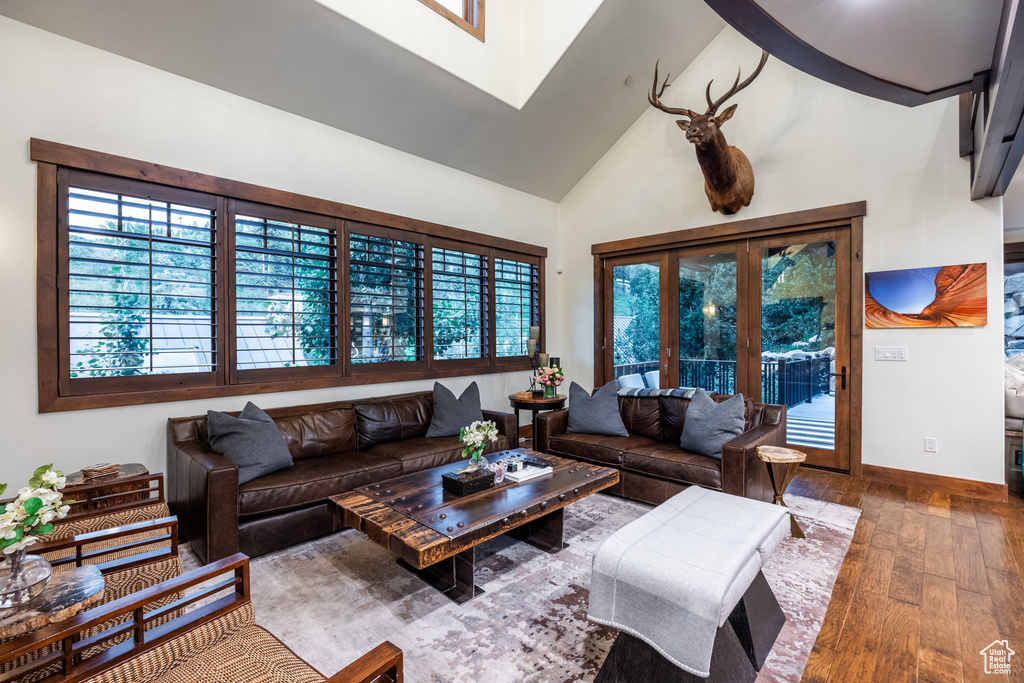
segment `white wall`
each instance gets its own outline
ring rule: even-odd
[[[166,418],[242,407],[248,397],[238,397],[48,414],[37,414],[35,291],[35,164],[28,159],[28,138],[36,137],[520,240],[552,247],[557,226],[557,205],[339,131],[0,17],[0,285],[4,294],[0,302],[0,480],[19,487],[38,464],[53,461],[67,471],[100,461],[143,462],[153,471],[164,471]],[[253,399],[265,408],[431,388],[430,381],[259,395]],[[458,393],[475,378],[480,383],[484,408],[507,409],[507,395],[528,382],[527,372],[445,380]]]
[[[1002,221],[1000,200],[969,201],[969,163],[957,155],[957,106],[954,98],[913,109],[866,98],[815,80],[772,58],[757,81],[737,97],[738,112],[723,128],[729,142],[747,153],[755,170],[756,190],[752,203],[734,218],[745,219],[867,199],[868,213],[864,226],[864,262],[866,271],[976,262],[989,263],[989,325],[983,328],[903,330],[864,330],[863,463],[1002,483],[1001,313]],[[732,219],[712,213],[702,189],[704,183],[692,149],[670,116],[650,108],[563,201],[560,207],[565,272],[558,281],[563,317],[550,348],[561,352],[568,376],[590,386],[593,375],[593,261],[586,244],[726,222]],[[704,110],[704,86],[714,76],[718,94],[734,79],[737,64],[748,74],[758,61],[759,50],[730,28],[719,35],[675,82],[663,98],[669,105]],[[874,345],[909,346],[907,364],[872,361]],[[924,436],[938,437],[939,453],[923,453]]]

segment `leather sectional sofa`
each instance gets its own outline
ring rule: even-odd
[[[281,431],[294,461],[291,467],[239,485],[237,467],[229,460],[210,449],[205,415],[170,419],[168,431],[169,500],[173,511],[179,518],[180,531],[203,562],[212,562],[240,551],[254,557],[341,529],[328,506],[327,497],[367,484],[460,460],[462,449],[458,437],[425,438],[432,416],[432,391],[267,410]],[[483,410],[484,419],[496,422],[500,437],[485,452],[505,450],[516,444],[517,424],[514,415]]]
[[[620,469],[620,482],[605,492],[652,504],[659,504],[691,485],[696,485],[758,500],[772,501],[772,490],[766,466],[757,456],[756,447],[762,445],[784,446],[786,439],[786,407],[745,400],[745,432],[724,445],[721,460],[685,451],[679,445],[689,400],[688,395],[678,390],[673,392],[653,392],[649,395],[618,395],[619,411],[629,435],[625,437],[567,433],[568,409],[538,414],[536,420],[537,450],[548,453]],[[730,396],[716,395],[712,398],[718,403]]]

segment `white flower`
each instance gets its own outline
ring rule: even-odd
[[[53,470],[51,469],[45,472],[41,477],[43,481],[51,487],[59,489],[65,485],[66,481],[66,477],[60,476]]]

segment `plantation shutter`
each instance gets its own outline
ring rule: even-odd
[[[523,356],[527,354],[526,342],[529,337],[529,328],[539,324],[539,281],[537,264],[515,260],[496,258],[494,267],[495,271],[496,333],[496,352],[498,357]]]
[[[246,371],[288,368],[323,368],[337,365],[337,232],[333,227],[333,219],[300,215],[238,202],[234,216],[235,262],[235,345],[236,367],[241,377]],[[315,220],[323,225],[311,225]]]
[[[359,225],[349,235],[349,276],[351,325],[350,329],[351,363],[355,365],[394,362],[410,363],[424,360],[423,303],[423,248],[421,244],[393,237],[390,231]]]
[[[487,257],[469,252],[433,247],[432,254],[433,359],[438,360],[467,359],[485,358],[488,354],[488,327],[486,323],[488,274],[487,269]]]
[[[216,273],[216,205],[213,197],[139,183],[119,183],[87,173],[70,172],[62,201],[66,201],[67,231],[62,233],[67,249],[67,260],[63,264],[68,288],[61,293],[67,315],[65,333],[68,386],[81,386],[91,393],[124,387],[124,382],[109,379],[212,373],[218,368]],[[186,384],[185,378],[171,381],[176,385]]]

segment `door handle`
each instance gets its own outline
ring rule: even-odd
[[[846,391],[847,367],[842,365],[840,373],[830,373],[830,376],[835,377],[841,378],[841,389]]]

